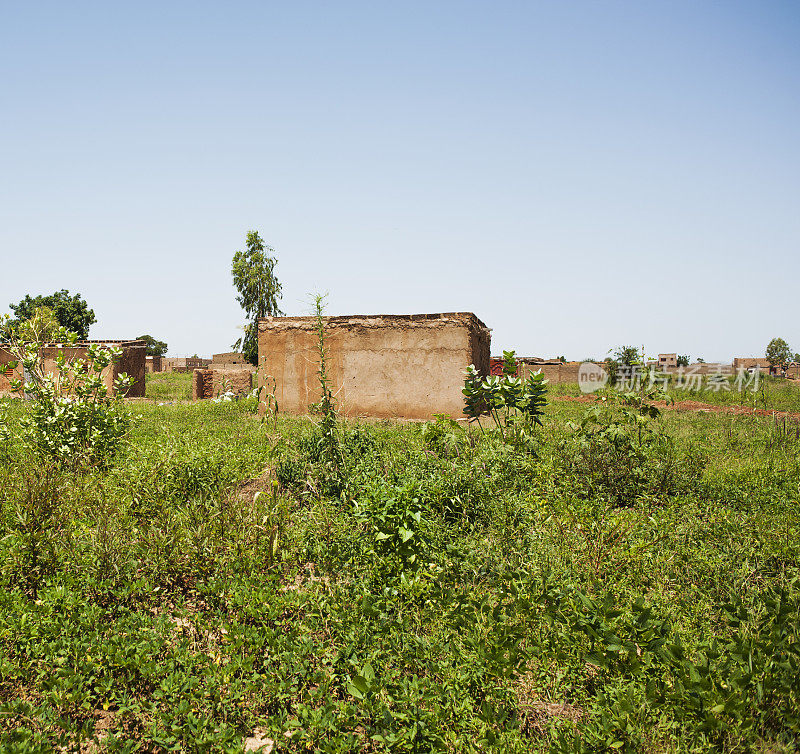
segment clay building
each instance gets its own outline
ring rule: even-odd
[[[89,345],[96,344],[119,347],[122,351],[122,355],[115,363],[105,368],[101,374],[110,395],[117,376],[124,372],[134,379],[130,390],[126,393],[127,397],[145,397],[145,363],[146,343],[138,340],[90,340],[78,342],[68,347],[57,344],[45,344],[41,350],[45,371],[56,374],[58,369],[55,359],[61,351],[68,360],[85,359]],[[12,354],[0,344],[0,394],[11,394],[10,379],[22,379],[22,367],[18,364],[13,370],[7,366],[14,360]]]
[[[247,362],[243,354],[238,352],[228,352],[224,353],[213,354],[210,366],[212,368],[232,368],[239,367],[256,369],[255,367]]]
[[[325,317],[325,340],[328,356],[328,375],[338,408],[343,415],[429,419],[438,413],[462,417],[464,369],[472,363],[483,376],[489,372],[490,329],[471,312],[409,315],[362,315]],[[303,414],[320,398],[316,321],[314,316],[300,317],[273,317],[259,320],[259,388],[274,378],[276,398],[281,411]]]
[[[210,359],[195,357],[163,357],[161,363],[162,367],[161,371],[170,372],[191,372],[195,369],[207,367],[210,363]]]
[[[557,359],[546,360],[534,357],[520,357],[518,374],[522,379],[527,379],[531,373],[541,371],[548,382],[552,384],[571,383],[578,383],[578,372],[581,362],[563,362]]]
[[[523,356],[517,358],[517,376],[526,380],[531,374],[541,370],[547,381],[553,384],[578,382],[578,370],[581,362],[568,362],[557,359],[546,359],[538,357]],[[490,361],[491,374],[499,376],[503,374],[503,356],[493,356]]]
[[[735,357],[733,361],[733,369],[738,372],[740,369],[747,370],[752,370],[757,367],[763,372],[770,373],[771,367],[769,360],[765,358],[755,357]]]
[[[147,373],[156,373],[162,371],[162,364],[163,356],[146,356],[145,367]]]

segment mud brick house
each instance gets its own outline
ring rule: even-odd
[[[159,356],[146,356],[145,368],[147,373],[156,373],[162,371],[162,361],[163,357]]]
[[[191,372],[195,369],[202,368],[206,368],[210,363],[210,359],[195,357],[162,357],[162,367],[161,371],[170,372]]]
[[[749,370],[757,367],[764,372],[769,372],[770,368],[770,363],[767,358],[751,357],[735,357],[733,361],[733,368],[735,372],[741,369]]]
[[[557,384],[562,383],[577,383],[580,362],[563,362],[559,359],[545,359],[537,357],[517,357],[517,376],[525,380],[533,373],[541,371],[549,383]],[[491,375],[501,376],[503,372],[504,359],[500,356],[493,356],[490,361]]]
[[[78,342],[68,347],[57,344],[45,344],[41,350],[45,371],[55,374],[59,371],[56,361],[57,354],[63,351],[64,356],[69,360],[86,358],[89,345],[114,346],[123,350],[119,360],[102,371],[101,375],[107,387],[109,395],[113,392],[113,385],[118,375],[125,373],[133,378],[133,383],[126,396],[131,397],[145,397],[145,365],[146,343],[138,340],[89,340]],[[22,367],[18,364],[14,370],[7,367],[13,360],[12,354],[0,344],[0,394],[11,394],[10,379],[22,379]]]
[[[239,367],[256,369],[252,365],[247,362],[243,354],[238,352],[228,352],[224,353],[213,354],[210,366],[212,368],[234,368]]]
[[[490,329],[471,312],[409,315],[362,315],[324,317],[329,376],[339,411],[348,416],[398,417],[416,419],[429,419],[438,413],[463,416],[463,382],[465,368],[472,363],[483,376],[489,372]],[[272,317],[259,320],[259,388],[272,378],[275,382],[276,399],[281,410],[291,413],[307,413],[310,405],[319,400],[316,317]]]

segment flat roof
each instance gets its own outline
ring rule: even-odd
[[[325,321],[334,323],[382,321],[390,322],[413,321],[458,320],[470,319],[486,330],[491,330],[473,312],[445,312],[443,313],[401,314],[367,314],[345,315],[322,315]],[[272,323],[303,324],[316,319],[316,315],[306,315],[302,316],[280,316],[259,318],[259,322]]]

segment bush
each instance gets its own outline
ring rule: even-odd
[[[41,458],[61,466],[81,467],[96,466],[103,467],[110,464],[130,426],[130,415],[123,407],[121,398],[130,386],[131,380],[124,374],[119,376],[109,396],[101,372],[121,356],[121,349],[90,344],[85,359],[66,359],[63,349],[56,357],[58,374],[46,373],[41,356],[42,342],[37,339],[36,322],[24,323],[9,333],[8,347],[24,366],[25,380],[12,380],[12,388],[32,400],[30,412],[20,423],[20,434],[22,442],[32,448]],[[59,329],[54,335],[69,345],[76,343],[76,335]],[[0,440],[10,441],[10,430],[3,426],[0,430]]]
[[[595,405],[585,411],[579,423],[571,425],[574,431],[572,441],[562,441],[559,450],[562,464],[578,481],[589,497],[601,496],[619,505],[629,505],[641,497],[663,500],[669,496],[689,491],[697,484],[706,461],[704,453],[691,446],[685,453],[678,453],[672,440],[659,422],[660,410],[645,397],[633,393],[621,394],[609,389]]]

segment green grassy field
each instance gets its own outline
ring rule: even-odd
[[[131,405],[136,420],[124,448],[107,471],[60,472],[11,441],[0,452],[0,750],[12,752],[81,751],[242,751],[248,736],[272,739],[275,751],[757,751],[795,752],[800,731],[800,664],[798,557],[800,550],[800,444],[765,418],[664,412],[650,444],[623,453],[612,440],[588,440],[574,429],[586,405],[551,402],[534,452],[505,443],[493,432],[459,430],[447,424],[341,423],[333,455],[309,419],[284,417],[262,425],[249,398],[235,404]],[[147,395],[161,401],[185,398],[186,375],[152,375]],[[14,401],[4,421],[13,428],[24,418],[25,406]]]
[[[171,402],[192,400],[192,373],[166,372],[148,373],[146,377],[146,398],[160,402]]]

